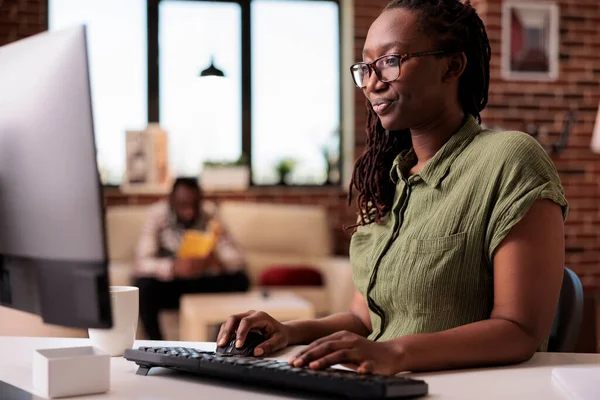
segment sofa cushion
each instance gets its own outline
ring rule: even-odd
[[[323,286],[323,277],[320,271],[313,267],[309,266],[292,266],[286,265],[284,266],[272,266],[265,269],[261,274],[259,281],[261,286]]]
[[[115,206],[106,208],[106,225],[107,239],[109,258],[112,262],[120,262],[129,263],[134,260],[137,242],[142,228],[147,218],[148,206],[139,206]]]
[[[325,257],[332,253],[332,241],[327,212],[324,207],[312,205],[301,205],[279,204],[248,202],[225,201],[220,204],[219,212],[225,226],[229,231],[234,239],[246,253],[260,253],[301,256],[306,258],[315,257]]]

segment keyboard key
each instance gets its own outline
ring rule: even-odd
[[[231,360],[233,360],[235,364],[240,365],[248,365],[253,364],[251,365],[256,366],[259,364],[252,360],[231,358]]]

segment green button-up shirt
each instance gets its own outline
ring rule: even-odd
[[[468,117],[460,130],[450,138],[418,174],[410,176],[409,169],[417,163],[413,150],[405,151],[396,158],[390,176],[396,187],[393,207],[381,224],[372,224],[359,227],[352,237],[350,249],[354,283],[369,305],[373,331],[369,338],[373,340],[389,340],[406,335],[441,331],[489,318],[493,304],[493,252],[513,226],[524,216],[536,199],[549,199],[560,205],[565,219],[568,207],[556,168],[537,141],[527,134],[520,132],[483,130],[472,117]]]

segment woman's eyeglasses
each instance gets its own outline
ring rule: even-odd
[[[370,63],[365,63],[363,62],[352,65],[350,69],[355,83],[358,88],[362,88],[366,87],[372,70],[374,71],[379,80],[385,83],[395,81],[400,76],[402,63],[411,58],[435,55],[441,55],[448,52],[444,50],[435,51],[421,52],[401,55],[386,55],[378,58]]]

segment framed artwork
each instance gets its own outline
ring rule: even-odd
[[[169,182],[168,159],[168,135],[156,124],[149,124],[145,130],[137,131],[126,131],[126,168],[123,181],[120,187],[125,193],[162,193],[168,189]]]
[[[132,184],[147,184],[150,180],[150,165],[149,167],[150,151],[147,136],[144,131],[126,131],[126,152],[127,156],[126,163],[126,169],[127,183]]]
[[[518,2],[508,1],[503,3],[502,20],[502,77],[506,80],[553,81],[558,78],[559,66],[559,8],[556,3],[539,1],[531,2]]]

